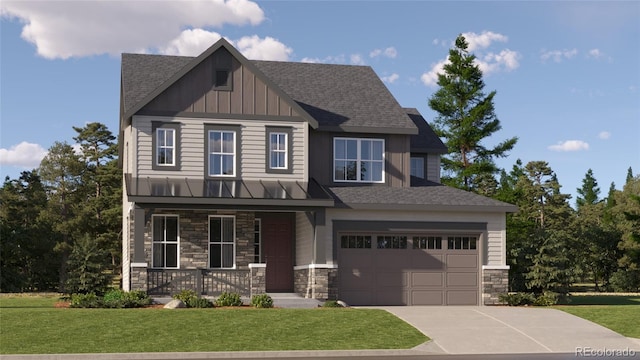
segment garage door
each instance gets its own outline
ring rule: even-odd
[[[338,254],[339,268],[338,290],[340,299],[351,305],[477,305],[479,296],[479,250],[478,235],[429,235],[341,234]]]

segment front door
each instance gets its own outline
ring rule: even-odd
[[[266,292],[293,292],[293,216],[290,214],[265,214],[261,216],[262,230],[262,243],[266,265]]]

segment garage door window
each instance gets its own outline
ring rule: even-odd
[[[435,249],[439,250],[442,249],[442,237],[438,236],[425,236],[421,237],[413,237],[413,249]]]
[[[342,235],[341,238],[341,248],[364,249],[370,249],[372,242],[372,236],[350,235]]]
[[[377,249],[407,249],[407,236],[377,236]]]
[[[476,250],[477,242],[477,237],[470,237],[448,236],[448,250]]]

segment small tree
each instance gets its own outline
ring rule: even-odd
[[[90,293],[101,294],[105,292],[111,280],[111,275],[106,271],[108,263],[109,256],[108,252],[99,247],[97,242],[88,235],[84,235],[75,242],[68,261],[68,276],[65,285],[65,293]]]
[[[435,133],[443,139],[450,153],[441,159],[444,172],[443,183],[468,190],[474,190],[479,183],[474,179],[484,174],[493,175],[499,170],[494,162],[494,158],[505,157],[517,142],[517,137],[510,138],[489,149],[483,144],[483,140],[501,129],[500,122],[495,114],[493,100],[496,94],[495,90],[486,95],[483,91],[485,85],[482,79],[482,72],[475,62],[475,56],[468,52],[468,44],[464,36],[459,35],[455,42],[455,47],[449,51],[448,63],[444,67],[444,74],[438,74],[438,83],[440,87],[429,100],[429,105],[438,115],[433,122]]]

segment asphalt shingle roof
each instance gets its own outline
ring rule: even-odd
[[[417,133],[416,126],[376,74],[371,67],[363,66],[268,61],[249,61],[256,67],[273,83],[293,99],[323,127],[330,129],[337,128],[354,131],[363,131],[384,133],[395,132],[413,134]],[[194,57],[136,54],[122,54],[123,109],[126,114],[183,67],[189,65]]]
[[[403,188],[383,186],[336,186],[327,188],[336,200],[336,205],[345,207],[358,208],[401,209],[421,209],[425,210],[432,209],[442,210],[447,208],[451,208],[459,211],[462,206],[470,210],[489,211],[502,211],[513,212],[517,211],[517,207],[513,205],[459,189],[428,181],[421,181],[419,186],[413,186],[409,188]]]
[[[447,147],[435,133],[421,114],[414,108],[404,108],[406,112],[415,125],[418,127],[419,131],[418,135],[411,135],[410,144],[411,152],[418,153],[425,153],[446,154],[448,151]]]

